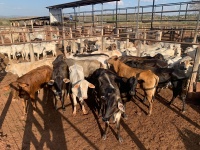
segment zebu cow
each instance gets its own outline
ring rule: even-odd
[[[43,42],[42,41],[41,46],[44,47],[43,57],[46,57],[47,56],[47,52],[52,52],[52,54],[55,58],[57,56],[56,47],[57,42],[55,41],[51,41],[53,42]]]
[[[59,61],[56,60],[52,62],[53,66],[53,71],[51,80],[48,83],[48,84],[53,86],[52,88],[54,95],[54,104],[56,111],[57,109],[57,102],[59,99],[62,103],[62,109],[65,109],[64,102],[65,97],[68,93],[69,88],[69,84],[66,83],[70,82],[69,77],[69,71],[67,63],[63,60]]]
[[[44,52],[45,48],[44,45],[43,45],[40,43],[33,43],[32,46],[33,44],[33,48],[34,54],[35,52],[37,56],[37,60],[39,60],[40,55],[43,54],[44,57],[45,55],[45,50]],[[29,53],[30,53],[30,52],[29,51]]]
[[[17,98],[19,97],[24,99],[23,103],[24,111],[25,115],[27,112],[27,100],[30,99],[33,105],[35,111],[36,107],[36,104],[35,95],[38,90],[46,83],[51,79],[52,71],[51,67],[46,65],[44,65],[32,70],[29,72],[20,77],[15,81],[10,84],[11,87],[18,92]],[[14,98],[16,98],[15,96]]]
[[[9,59],[10,60],[11,60],[11,56],[12,54],[14,59],[14,56],[11,46],[0,46],[0,53],[4,54],[8,54],[7,55]]]
[[[74,55],[76,56],[69,55],[71,56],[67,55],[66,58],[71,58],[77,60],[97,60],[102,63],[103,66],[106,70],[108,67],[108,65],[106,60],[110,57],[109,56],[105,54],[82,54],[78,55]]]
[[[66,63],[67,61],[68,66],[71,66],[75,64],[79,65],[83,67],[84,77],[86,77],[86,78],[90,76],[96,69],[101,68],[102,68],[102,63],[96,60],[79,60],[69,59],[65,59]]]
[[[28,62],[18,63],[14,63],[11,61],[10,60],[6,67],[5,71],[8,72],[10,72],[14,74],[18,75],[18,77],[20,77],[30,71],[34,69],[43,65],[47,65],[51,67],[52,67],[52,63],[55,58],[47,58],[45,59],[33,62]]]
[[[112,57],[108,59],[107,62],[113,66],[114,70],[119,76],[128,78],[133,77],[137,78],[136,79],[135,83],[134,83],[131,91],[132,95],[135,95],[135,91],[137,83],[138,80],[139,82],[141,87],[144,91],[146,96],[145,96],[148,100],[150,104],[149,109],[148,115],[151,115],[152,111],[152,105],[153,99],[156,89],[157,86],[159,81],[159,77],[155,75],[152,71],[148,70],[144,70],[135,68],[132,68],[121,62],[118,58],[119,57]]]
[[[95,84],[95,92],[96,90],[98,100],[100,104],[100,107],[99,114],[102,115],[102,119],[105,123],[105,130],[102,138],[104,139],[102,140],[106,140],[107,136],[108,129],[109,125],[110,118],[113,118],[113,122],[116,122],[117,130],[117,137],[119,141],[120,142],[124,141],[120,135],[120,122],[121,114],[125,112],[125,109],[122,103],[122,101],[120,91],[118,86],[118,82],[122,79],[115,74],[110,72],[110,71],[103,69],[99,69],[95,71],[91,77],[93,81]]]
[[[17,59],[16,58],[15,54],[17,53],[21,53],[23,60],[25,59],[26,54],[25,50],[28,48],[29,49],[28,45],[29,46],[28,44],[21,44],[19,45],[11,45],[12,50],[13,54],[13,59]]]
[[[76,65],[73,65],[69,67],[70,77],[70,81],[72,85],[72,90],[71,88],[72,93],[73,105],[74,106],[73,115],[76,115],[76,106],[77,104],[76,97],[79,99],[82,107],[83,114],[87,114],[87,111],[85,110],[84,103],[84,99],[87,99],[88,96],[87,95],[88,87],[93,88],[95,88],[95,86],[87,81],[87,80],[84,79],[83,67],[79,65],[75,64]]]

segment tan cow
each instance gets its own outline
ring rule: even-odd
[[[41,89],[41,86],[50,81],[52,74],[52,69],[50,66],[44,65],[45,66],[41,66],[27,73],[20,77],[15,81],[10,84],[11,88],[13,88],[15,92],[16,93],[17,93],[16,97],[12,97],[15,98],[23,98],[24,113],[26,114],[27,112],[27,100],[30,99],[33,104],[34,109],[35,111],[36,107],[35,95],[38,90]]]
[[[128,78],[135,77],[137,80],[139,84],[137,85],[139,86],[144,90],[145,94],[145,98],[147,98],[149,102],[149,111],[148,115],[151,115],[152,111],[152,105],[154,96],[156,89],[157,86],[159,81],[159,77],[154,74],[151,70],[145,70],[134,68],[132,68],[123,63],[119,60],[117,56],[113,56],[107,60],[108,63],[113,66],[113,68],[118,75],[122,77]],[[134,84],[132,90],[135,90],[137,84]],[[135,92],[133,91],[132,91],[133,93]]]

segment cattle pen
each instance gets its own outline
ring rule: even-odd
[[[89,149],[101,150],[112,149],[120,150],[137,149],[147,150],[162,149],[199,150],[200,144],[200,103],[199,99],[200,95],[200,73],[199,69],[200,47],[200,9],[191,7],[196,4],[200,4],[200,1],[193,1],[140,6],[138,1],[138,6],[123,8],[119,8],[119,4],[120,0],[98,0],[94,1],[88,0],[80,0],[80,1],[55,5],[46,7],[50,11],[50,16],[38,17],[20,18],[10,19],[10,26],[0,26],[0,118],[0,149],[14,150],[21,149],[57,149],[61,150],[74,149],[78,149],[82,150]],[[145,45],[149,46],[160,43],[167,46],[173,45],[173,56],[165,59],[175,58],[175,53],[180,49],[181,53],[180,57],[185,57],[188,46],[195,52],[193,57],[192,72],[190,76],[189,85],[187,89],[186,110],[185,114],[181,112],[182,103],[180,97],[177,97],[173,105],[168,105],[173,94],[170,88],[163,89],[160,93],[156,94],[153,104],[153,112],[151,116],[147,116],[148,106],[148,102],[142,102],[143,94],[143,90],[138,90],[136,96],[127,102],[126,111],[129,119],[121,118],[121,135],[123,138],[123,143],[119,143],[117,139],[117,133],[114,124],[110,123],[109,131],[106,140],[101,139],[104,129],[104,124],[101,117],[99,117],[94,99],[89,97],[85,102],[85,106],[88,111],[88,115],[83,115],[81,108],[77,104],[77,112],[76,117],[72,115],[73,108],[70,96],[66,96],[65,101],[65,111],[62,109],[60,100],[58,103],[58,109],[54,110],[53,97],[53,92],[48,93],[44,87],[37,95],[37,108],[34,114],[30,101],[28,114],[23,117],[23,108],[20,100],[13,100],[11,90],[8,86],[10,83],[17,80],[18,76],[5,70],[9,62],[21,64],[27,62],[32,63],[41,61],[42,63],[47,60],[54,59],[53,50],[38,54],[36,59],[34,50],[36,44],[44,45],[47,47],[46,43],[50,44],[55,43],[56,55],[67,54],[89,54],[93,52],[97,52],[104,53],[118,50],[124,54],[138,56],[150,56],[154,50],[149,47],[149,51],[143,50]],[[14,58],[14,54],[10,54],[10,61],[8,54],[1,49],[4,47],[23,46],[27,44],[30,56],[23,60],[22,51],[16,53],[16,58]],[[115,8],[107,9],[103,9],[105,2],[113,2]],[[86,6],[91,4],[91,11],[80,11],[80,7]],[[63,9],[73,8],[74,12],[64,13]],[[94,5],[101,5],[101,10],[95,10]],[[176,9],[166,10],[170,7],[175,7]],[[43,100],[48,97],[47,103]]]

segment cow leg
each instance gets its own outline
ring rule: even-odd
[[[76,104],[77,106],[76,94],[75,96],[72,92],[73,105],[74,109],[73,107],[73,114],[75,117],[76,113]]]
[[[56,110],[58,109],[57,106],[57,99],[55,94],[53,99],[54,103],[54,106]]]
[[[88,113],[85,108],[84,104],[84,100],[82,99],[80,99],[80,101],[82,109],[84,115],[88,114]]]
[[[127,114],[124,112],[123,111],[122,116],[124,119],[128,119]],[[123,102],[124,108],[126,111],[126,102]]]
[[[62,109],[65,110],[64,99],[65,101],[65,92],[63,90],[62,94],[63,93],[61,100],[62,104]]]
[[[120,120],[121,116],[120,116],[116,118],[116,122],[117,134],[118,139],[121,144],[123,141],[122,137],[120,135]]]
[[[150,90],[146,91],[146,96],[149,102],[149,110],[148,115],[149,117],[152,113],[153,101],[153,99],[155,90]]]
[[[22,103],[23,103],[24,116],[25,115],[27,114],[27,100],[25,98]]]
[[[105,129],[104,133],[102,137],[103,140],[106,140],[108,131],[109,124],[108,120],[106,123],[105,121]]]

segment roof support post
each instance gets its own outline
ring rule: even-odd
[[[154,8],[155,0],[153,0],[152,12],[151,23],[151,31],[153,28],[153,20],[154,12]]]
[[[138,0],[138,5],[137,9],[138,7],[137,14],[137,19],[136,17],[137,21],[136,26],[136,31],[135,38],[138,38],[138,34],[139,22],[139,12],[140,4],[140,0]]]
[[[196,43],[196,39],[198,34],[199,23],[200,17],[200,10],[199,8],[199,13],[197,18],[197,22],[196,26],[195,33],[193,41],[193,43]]]
[[[94,26],[94,5],[92,5],[92,18],[93,28]]]
[[[74,11],[74,16],[75,26],[75,30],[77,28],[76,25],[77,16],[76,15],[76,11],[75,7],[73,7]]]
[[[118,24],[118,17],[117,19],[118,11],[118,1],[116,1],[116,30],[117,32]]]

